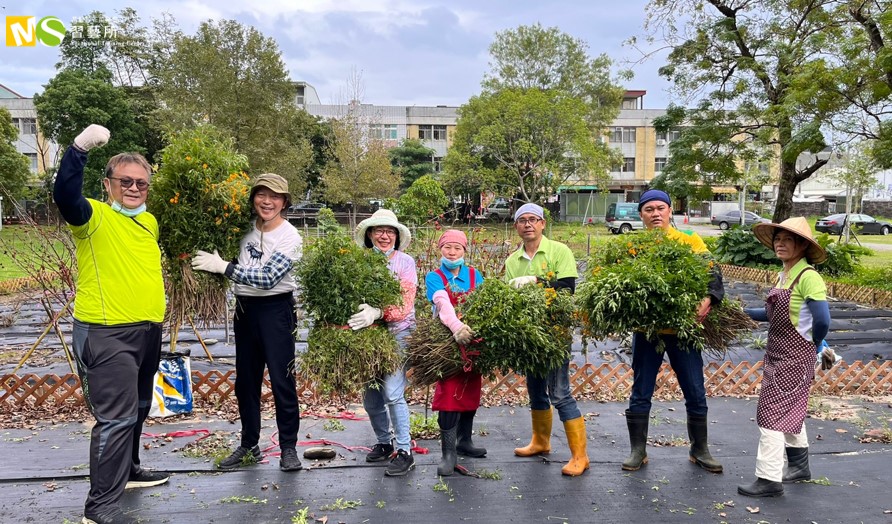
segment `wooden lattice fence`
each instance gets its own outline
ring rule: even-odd
[[[81,404],[83,400],[79,379],[75,374],[57,375],[53,374],[45,375],[3,375],[0,393],[0,407],[11,410],[18,406],[67,406]],[[814,393],[829,395],[843,395],[850,394],[877,396],[892,394],[892,361],[873,361],[842,363],[827,371],[818,371],[812,389]],[[570,372],[574,395],[621,399],[627,398],[632,386],[633,376],[631,368],[625,364],[605,364],[587,364],[580,366],[571,363]],[[707,393],[711,396],[727,396],[754,395],[758,393],[762,374],[762,362],[751,363],[745,361],[737,363],[708,363],[704,370]],[[234,380],[236,372],[213,370],[205,373],[196,371],[192,373],[194,398],[214,403],[235,401]],[[491,405],[513,401],[526,395],[525,379],[521,376],[512,373],[505,375],[497,375],[494,380],[484,384],[484,401]],[[659,397],[677,397],[681,394],[675,375],[665,363],[657,378],[655,395]],[[307,380],[298,380],[298,392],[304,403],[311,404],[323,399]],[[272,397],[267,376],[262,396],[264,400]],[[422,398],[423,394],[417,391],[409,391],[409,397]]]

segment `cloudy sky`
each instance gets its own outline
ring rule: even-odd
[[[142,0],[137,8],[133,1],[80,0],[15,2],[0,0],[0,16],[58,16],[67,26],[72,19],[97,9],[113,16],[116,9],[133,5],[146,25],[165,12],[171,13],[184,33],[193,34],[201,20],[229,18],[254,26],[277,41],[292,79],[305,81],[316,87],[322,103],[338,103],[352,69],[360,70],[365,90],[364,102],[379,105],[460,105],[479,92],[480,81],[488,68],[488,48],[496,32],[538,22],[547,27],[553,26],[588,43],[591,57],[605,52],[619,67],[630,68],[635,76],[625,87],[646,90],[645,108],[662,108],[669,102],[668,84],[657,76],[660,57],[635,65],[641,53],[623,44],[630,36],[642,36],[646,0],[615,2],[596,0],[249,0],[240,3],[209,0],[186,0],[178,1]],[[54,75],[59,49],[40,46],[21,48],[0,46],[0,83],[23,95],[32,97]]]

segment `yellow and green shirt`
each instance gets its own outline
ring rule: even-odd
[[[509,256],[506,262],[506,273],[505,278],[509,280],[521,276],[532,276],[541,277],[549,282],[569,277],[578,278],[576,262],[571,250],[565,245],[559,242],[550,240],[543,235],[537,251],[531,259],[526,255],[523,246]]]
[[[74,317],[82,322],[105,325],[113,325],[147,321],[162,322],[165,314],[165,298],[161,264],[161,255],[158,243],[159,230],[156,218],[146,211],[133,218],[127,217],[115,211],[107,204],[91,199],[87,199],[92,209],[92,214],[87,223],[79,226],[70,225],[75,243],[78,268],[78,273]]]

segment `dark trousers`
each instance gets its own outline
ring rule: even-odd
[[[242,425],[241,446],[251,448],[259,443],[261,423],[261,390],[263,383],[264,366],[268,368],[275,403],[276,419],[281,449],[295,448],[300,420],[299,406],[294,373],[295,343],[294,334],[296,323],[293,294],[287,293],[265,297],[238,297],[234,317],[234,329],[236,349],[236,373],[235,390]]]
[[[656,353],[656,341],[650,342],[642,333],[635,333],[633,337],[632,350],[632,365],[634,380],[628,410],[633,413],[650,413],[656,378],[666,354],[669,358],[670,364],[677,377],[679,385],[684,395],[688,415],[707,416],[707,408],[703,370],[703,360],[700,352],[690,348],[680,347],[678,339],[675,335],[659,335],[665,343],[665,353]]]
[[[151,322],[106,326],[85,323],[75,320],[73,331],[73,352],[76,360],[85,401],[96,421],[91,433],[90,450],[90,489],[84,509],[90,513],[101,512],[117,504],[122,495],[130,474],[139,468],[139,442],[143,425],[151,405],[154,377],[159,365],[161,341],[161,325]]]

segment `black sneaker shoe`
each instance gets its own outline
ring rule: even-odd
[[[414,469],[414,457],[404,450],[398,450],[396,455],[387,467],[385,473],[386,476],[405,476],[410,470]]]
[[[373,446],[372,451],[367,454],[366,459],[367,462],[379,462],[387,460],[390,458],[394,451],[394,447],[390,444],[384,444],[378,443]]]
[[[161,472],[147,470],[140,468],[137,473],[131,472],[127,483],[124,489],[140,488],[156,486],[166,483],[169,478],[169,474]]]
[[[103,512],[89,513],[86,511],[81,524],[137,524],[138,520],[125,514],[118,507],[114,507]]]
[[[240,446],[227,457],[217,464],[217,469],[226,471],[236,469],[240,467],[258,463],[262,458],[262,454],[258,446],[256,445],[251,448],[247,448]]]
[[[287,472],[297,471],[302,469],[302,465],[300,461],[295,448],[289,448],[281,451],[280,460],[280,470]]]

